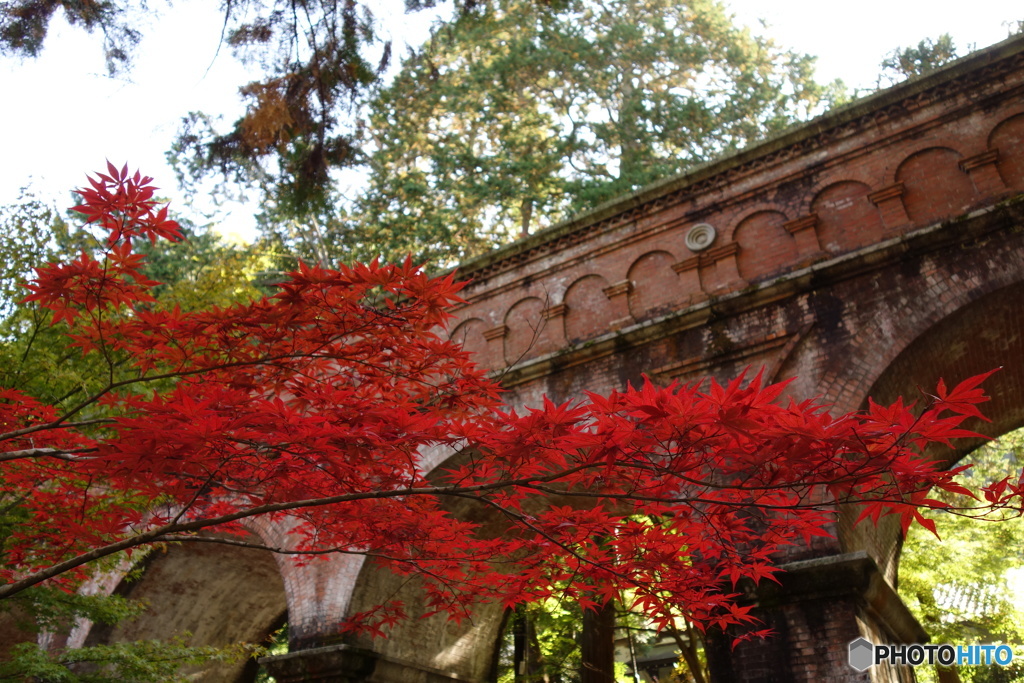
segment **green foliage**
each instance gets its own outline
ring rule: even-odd
[[[951,35],[946,33],[934,40],[927,38],[919,42],[916,47],[898,48],[887,54],[881,65],[882,71],[879,79],[885,79],[892,85],[908,78],[922,75],[928,73],[957,59],[961,56],[958,52]]]
[[[580,642],[583,637],[584,623],[583,614],[577,602],[549,599],[542,602],[519,606],[507,619],[498,654],[498,683],[575,683],[580,680],[582,663]],[[687,637],[698,638],[691,626],[683,633],[670,634],[657,632],[643,615],[621,609],[616,616],[617,646],[627,653],[632,645],[633,654],[642,657],[652,648],[664,649],[668,641],[677,647],[687,645]],[[703,649],[699,643],[691,649],[699,661],[694,661],[699,670],[695,676],[681,656],[674,674],[674,681],[705,681]],[[632,681],[629,671],[631,664],[626,661],[616,661],[615,666],[615,681]],[[520,670],[516,674],[517,638],[519,642]]]
[[[272,201],[264,203],[257,217],[261,238],[256,246],[267,257],[267,268],[279,271],[294,269],[300,260],[310,264],[314,263],[327,266],[354,261],[356,251],[363,253],[367,249],[359,249],[353,240],[352,221],[343,208],[341,198],[334,194],[333,201],[295,213],[292,209]]]
[[[9,662],[0,662],[0,681],[40,680],[49,683],[114,683],[124,681],[139,683],[182,683],[193,678],[178,671],[183,667],[200,665],[214,661],[233,661],[261,654],[263,650],[244,645],[222,648],[188,646],[186,635],[167,641],[144,641],[70,649],[54,654],[44,650],[34,643],[24,643],[14,646]]]
[[[1024,518],[996,519],[951,513],[938,513],[935,525],[941,540],[922,528],[914,528],[905,540],[900,565],[900,594],[936,643],[966,644],[1003,642],[1013,644],[1018,650],[1024,642],[1024,594],[1014,594],[1010,578],[1016,576],[1019,583],[1024,581],[1024,561],[1020,555],[1024,544]],[[997,480],[1009,474],[1019,474],[1024,458],[1024,430],[1008,434],[978,449],[965,460],[974,464],[965,480],[976,482]],[[988,682],[995,671],[993,667],[960,667],[961,680],[973,683]],[[978,502],[967,497],[943,492],[935,496],[961,508],[974,507]],[[1000,673],[1011,675],[1005,681],[1024,681],[1024,669],[1013,673],[1008,669]],[[927,682],[934,672],[918,670],[919,680]],[[1017,590],[1024,590],[1024,585],[1018,583]]]
[[[14,599],[9,609],[16,609],[22,614],[31,615],[31,621],[22,621],[19,625],[24,632],[56,631],[66,628],[70,617],[86,619],[95,623],[113,625],[141,614],[145,610],[145,606],[135,601],[131,601],[117,595],[88,595],[68,592],[44,585],[33,589]]]
[[[509,618],[499,654],[498,673],[498,683],[543,681],[550,683],[574,683],[580,680],[581,659],[578,639],[582,629],[582,614],[578,604],[571,602],[550,599],[539,603],[520,606]],[[523,661],[519,675],[515,671],[515,642],[518,637]]]
[[[0,386],[20,389],[51,403],[60,404],[72,397],[85,395],[119,363],[118,358],[109,358],[107,364],[82,360],[80,352],[68,346],[66,335],[51,325],[51,317],[37,306],[19,302],[28,292],[20,284],[33,275],[33,266],[70,258],[83,251],[92,251],[99,246],[97,238],[85,229],[72,230],[64,216],[24,190],[18,204],[0,208],[0,318]],[[144,272],[147,277],[165,283],[156,288],[157,306],[169,307],[177,305],[186,310],[247,300],[262,295],[254,283],[257,273],[266,268],[268,261],[258,252],[226,244],[213,233],[185,224],[185,241],[138,245],[148,262]]]
[[[372,100],[368,141],[371,188],[359,205],[349,233],[360,257],[382,254],[391,260],[411,250],[424,258],[456,261],[600,203],[750,144],[817,110],[828,91],[813,81],[813,58],[781,50],[771,42],[734,25],[724,6],[715,0],[676,2],[669,0],[570,0],[547,8],[526,0],[495,0],[435,31],[430,42],[404,63],[402,72]]]
[[[174,243],[162,241],[155,244],[141,243],[138,250],[147,260],[145,276],[163,283],[153,289],[160,307],[178,306],[184,310],[196,310],[211,306],[225,306],[259,297],[264,294],[255,283],[257,276],[270,262],[261,251],[228,244],[213,232],[200,230],[194,226],[182,223],[185,239]]]
[[[17,301],[27,293],[19,284],[31,275],[33,267],[51,260],[55,257],[56,242],[67,242],[68,230],[67,225],[54,208],[34,196],[25,188],[21,189],[17,203],[9,206],[0,206],[0,261],[0,319],[4,319],[13,313]]]
[[[51,317],[37,306],[20,301],[28,293],[20,284],[32,274],[32,267],[97,248],[97,239],[86,230],[71,231],[65,217],[24,190],[18,203],[0,209],[0,386],[17,388],[57,405],[94,392],[120,365],[122,358],[83,359],[79,351],[68,346],[65,331],[51,325]],[[0,680],[165,682],[186,679],[176,671],[182,666],[239,659],[258,652],[245,644],[225,648],[191,647],[183,637],[165,642],[144,642],[48,651],[31,642],[11,647],[0,664]],[[158,306],[192,309],[247,299],[260,294],[251,282],[262,262],[259,256],[221,242],[214,234],[186,228],[187,242],[138,245],[149,261],[145,276],[166,283],[157,288]],[[65,632],[77,619],[112,625],[140,614],[146,606],[115,595],[82,595],[44,586],[32,588],[0,604],[0,622],[31,638],[42,631]],[[27,522],[18,493],[0,484],[0,562],[10,530]],[[98,564],[96,569],[112,568],[122,559],[119,555]]]
[[[140,31],[133,27],[133,17],[126,4],[114,1],[84,2],[77,0],[8,0],[0,5],[0,52],[21,56],[37,57],[44,46],[50,22],[58,11],[72,25],[81,26],[90,32],[99,29],[103,36],[108,71],[113,74],[122,70],[129,64],[132,52],[141,37]]]
[[[286,623],[280,628],[271,634],[264,649],[263,656],[271,656],[284,654],[288,652],[288,624]],[[255,683],[275,683],[276,680],[268,673],[265,667],[261,665],[256,673]]]
[[[0,331],[0,385],[22,389],[50,401],[59,403],[66,395],[87,389],[88,377],[97,368],[87,368],[88,364],[69,365],[68,359],[79,354],[69,349],[63,334],[50,325],[50,317],[36,306],[19,303],[28,292],[21,284],[33,274],[33,267],[58,260],[95,247],[95,239],[86,231],[71,231],[65,218],[53,208],[23,189],[15,205],[0,207]]]

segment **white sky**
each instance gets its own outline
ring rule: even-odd
[[[0,129],[6,133],[0,147],[0,203],[14,200],[20,187],[30,183],[42,196],[57,197],[63,206],[68,191],[83,184],[85,174],[102,168],[106,159],[153,176],[164,192],[182,206],[164,158],[183,115],[194,109],[224,116],[229,123],[241,113],[236,87],[246,82],[245,73],[226,49],[217,54],[221,22],[216,3],[205,0],[176,0],[172,8],[149,3],[159,11],[150,15],[129,81],[107,78],[99,39],[75,28],[54,26],[45,54],[35,60],[0,59]],[[968,4],[951,0],[863,0],[853,4],[816,0],[727,0],[740,22],[756,27],[760,18],[769,22],[767,32],[782,46],[818,56],[818,79],[827,82],[840,77],[849,87],[872,87],[884,55],[897,46],[915,45],[920,39],[950,32],[962,52],[970,43],[982,48],[1007,37],[1007,22],[1024,18],[1023,6],[1010,0],[977,0]],[[373,5],[395,35],[424,31],[430,19],[386,9],[380,0]],[[236,210],[227,223],[237,228],[250,222],[245,208]]]

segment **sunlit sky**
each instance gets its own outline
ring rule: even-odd
[[[0,129],[5,130],[0,168],[0,202],[13,202],[21,186],[30,185],[41,195],[65,201],[66,191],[83,183],[86,172],[100,169],[107,158],[155,177],[158,185],[181,207],[182,201],[164,157],[183,115],[194,109],[224,116],[225,123],[235,120],[242,111],[236,88],[248,79],[228,50],[217,50],[222,22],[215,3],[205,0],[176,0],[171,7],[152,1],[142,29],[145,36],[137,51],[134,67],[126,79],[107,77],[99,38],[60,23],[54,25],[45,54],[34,60],[0,59],[0,91],[5,95],[0,110]],[[977,0],[969,4],[918,0],[863,0],[857,3],[825,3],[818,0],[727,0],[739,22],[757,28],[762,18],[769,26],[758,30],[775,38],[780,45],[818,56],[818,75],[822,82],[840,78],[850,87],[873,87],[884,55],[896,47],[916,44],[919,40],[949,32],[962,52],[968,45],[986,46],[1006,38],[1010,21],[1024,18],[1020,3],[1007,0]],[[429,21],[420,15],[403,15],[398,1],[391,10],[379,0],[372,7],[397,40],[422,38]],[[225,222],[244,229],[252,208],[239,208]]]

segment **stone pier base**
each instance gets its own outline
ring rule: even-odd
[[[828,681],[832,683],[911,683],[915,680],[912,667],[882,665],[862,672],[850,667],[848,659],[848,644],[862,636],[875,643],[925,643],[928,636],[880,572],[875,562],[864,551],[789,563],[777,577],[781,584],[763,580],[759,586],[749,588],[746,603],[754,605],[753,613],[761,622],[754,629],[770,628],[775,634],[768,638],[740,642],[733,647],[734,632],[708,637],[707,652],[712,681],[718,682],[755,683],[787,683]]]

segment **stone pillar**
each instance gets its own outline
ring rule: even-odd
[[[336,644],[328,646],[295,651],[286,654],[263,657],[258,660],[279,683],[456,683],[463,679],[456,674],[419,665],[345,644]]]
[[[807,265],[826,256],[821,248],[816,231],[818,220],[818,214],[811,214],[783,224],[783,228],[794,237],[796,244],[801,265]]]
[[[568,311],[568,306],[564,303],[543,309],[541,313],[547,333],[548,340],[554,348],[563,348],[567,343],[565,331],[565,317]]]
[[[998,195],[1008,190],[996,167],[999,158],[998,149],[992,149],[983,153],[960,160],[959,165],[960,169],[969,175],[979,193],[983,196]]]
[[[713,248],[699,254],[700,267],[704,271],[701,275],[702,287],[704,291],[711,293],[722,293],[739,289],[747,285],[746,281],[739,274],[737,259],[740,244],[733,242]],[[708,283],[704,285],[706,272]]]
[[[685,300],[684,306],[689,306],[700,302],[708,298],[707,294],[703,291],[699,275],[699,256],[696,255],[672,265],[672,269],[676,272],[680,280],[680,292],[689,292],[688,296]]]
[[[369,680],[373,674],[378,660],[377,656],[372,652],[342,644],[301,650],[280,655],[264,657],[258,660],[279,683],[358,683]]]
[[[879,209],[884,227],[890,231],[896,231],[911,223],[902,199],[904,187],[902,181],[868,194],[868,199]]]
[[[914,679],[911,667],[874,667],[861,673],[849,665],[849,644],[862,636],[875,643],[922,643],[927,641],[927,635],[880,572],[874,561],[863,551],[790,563],[782,566],[783,572],[776,575],[781,584],[763,580],[758,586],[740,587],[746,596],[741,603],[754,606],[752,614],[762,621],[749,630],[771,629],[775,634],[765,639],[756,638],[733,645],[733,639],[739,632],[708,634],[707,653],[711,680],[717,683],[813,683],[819,681],[834,683],[911,683]]]
[[[505,358],[505,339],[508,334],[508,327],[503,324],[483,331],[483,336],[487,344],[486,351],[486,360],[485,367],[492,369],[499,369],[507,366],[507,362]]]
[[[634,321],[628,306],[628,296],[633,289],[633,283],[629,280],[624,280],[606,287],[602,291],[609,300],[612,310],[611,321],[608,329],[615,331],[631,325]]]

